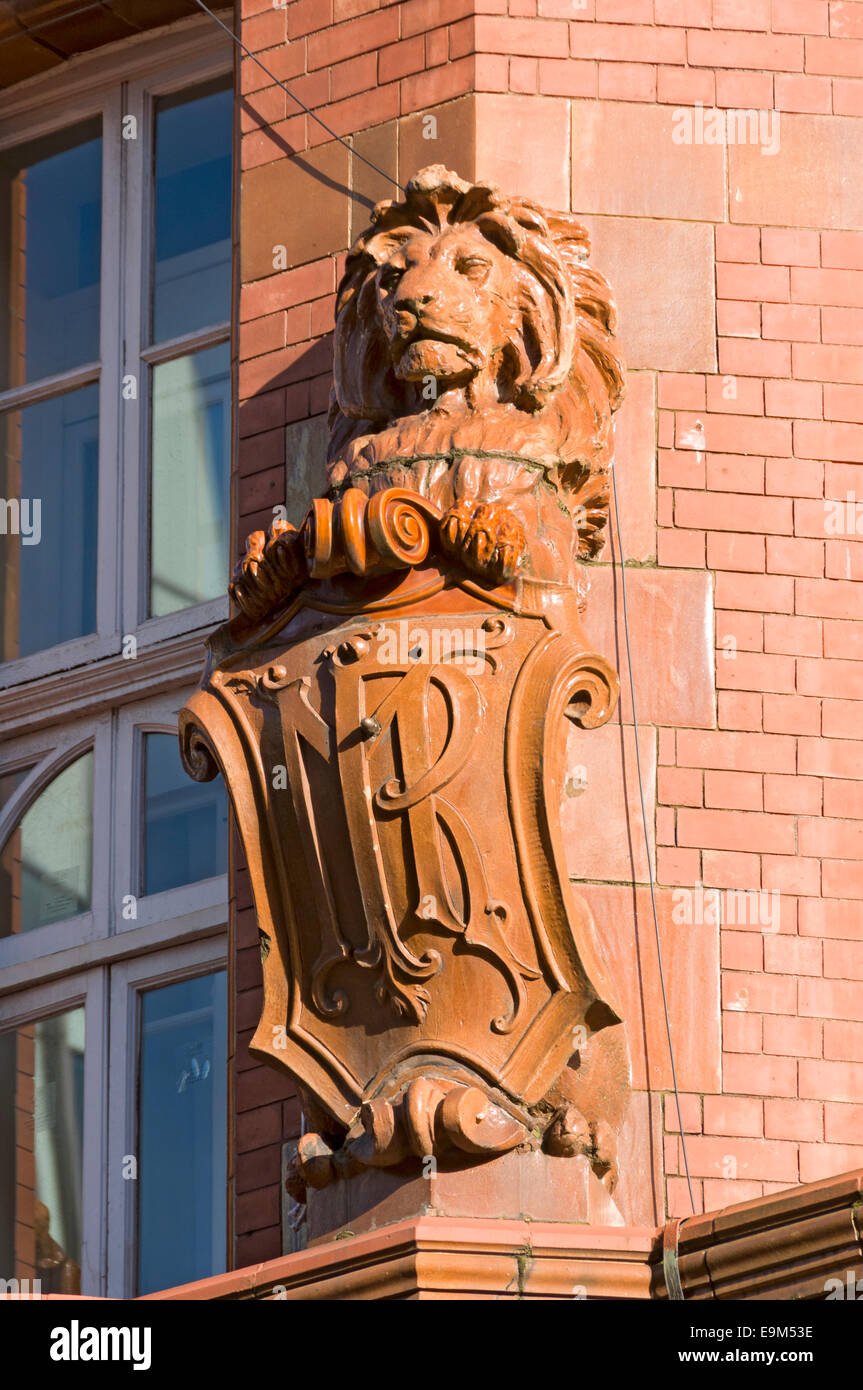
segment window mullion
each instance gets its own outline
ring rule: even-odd
[[[122,1299],[129,1296],[131,1268],[135,1245],[134,1221],[136,1206],[134,1198],[135,1181],[124,1176],[124,1158],[135,1153],[135,1134],[137,1055],[137,996],[129,986],[129,962],[112,967],[110,974],[109,1023],[110,1054],[103,1081],[108,1100],[106,1185],[107,1202],[105,1279],[107,1296]]]
[[[101,636],[112,637],[118,635],[122,587],[118,570],[121,552],[120,522],[122,499],[122,489],[116,462],[119,454],[120,398],[119,364],[122,335],[121,311],[122,277],[120,261],[122,164],[121,137],[121,95],[118,87],[106,96],[103,113],[102,260],[100,332],[99,453],[97,631]]]
[[[148,383],[139,355],[145,332],[146,305],[149,294],[147,260],[149,252],[151,139],[147,93],[142,81],[125,85],[123,117],[136,138],[123,141],[124,166],[123,230],[119,261],[124,305],[122,383],[117,383],[121,414],[122,470],[124,496],[122,538],[123,635],[134,635],[143,616],[142,601],[146,556],[146,521],[145,432]]]
[[[111,866],[114,839],[113,788],[114,751],[113,718],[109,713],[99,719],[95,729],[94,754],[92,880],[91,908],[94,924],[94,936],[100,938],[109,936],[114,913]]]
[[[113,917],[115,933],[137,926],[137,916],[133,918],[123,915],[123,905],[129,894],[137,897],[138,892],[134,876],[135,847],[134,842],[140,796],[139,777],[136,770],[135,743],[135,715],[133,710],[123,709],[117,712],[115,722],[115,745],[114,782],[117,793],[114,822],[116,834],[112,890],[115,906]]]
[[[82,1290],[101,1297],[106,1295],[106,1220],[108,1171],[110,1164],[108,1145],[108,1100],[105,1083],[108,1070],[109,1042],[107,970],[96,968],[86,972],[87,987],[85,1025],[83,1172]]]

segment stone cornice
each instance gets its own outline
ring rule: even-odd
[[[574,1224],[450,1218],[427,1216],[401,1222],[355,1236],[321,1243],[281,1258],[147,1296],[151,1300],[337,1299],[502,1297],[572,1298],[578,1286],[587,1298],[668,1299],[661,1258],[668,1230],[616,1229]],[[845,1283],[863,1277],[863,1169],[676,1222],[676,1259],[684,1300],[824,1300],[833,1278]]]
[[[266,1263],[147,1296],[151,1300],[335,1299],[402,1298],[564,1298],[571,1301],[576,1287],[584,1287],[586,1297],[649,1298],[651,1277],[650,1260],[657,1236],[652,1229],[619,1230],[574,1224],[464,1219],[429,1216],[412,1219],[352,1237],[326,1242]]]
[[[676,1263],[684,1300],[723,1299],[825,1299],[828,1280],[838,1279],[843,1287],[850,1273],[856,1281],[863,1276],[863,1169],[676,1222]],[[670,1297],[663,1280],[655,1296]]]

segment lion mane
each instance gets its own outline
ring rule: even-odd
[[[553,486],[557,502],[578,520],[578,556],[590,559],[600,552],[608,513],[608,472],[612,450],[612,417],[624,394],[624,369],[615,338],[616,312],[607,280],[588,264],[590,245],[587,230],[570,214],[547,211],[529,200],[509,196],[489,183],[470,184],[439,164],[422,170],[408,182],[403,200],[377,203],[368,226],[350,250],[337,294],[334,375],[329,420],[328,474],[332,494],[351,484],[372,489],[409,477],[418,490],[432,496],[441,488],[442,464],[470,454],[513,462],[522,475],[527,468]],[[473,409],[469,390],[455,409],[422,401],[414,383],[398,379],[380,313],[379,271],[400,247],[418,234],[433,240],[458,225],[470,224],[512,264],[506,291],[517,329],[506,344],[495,377],[497,402]]]

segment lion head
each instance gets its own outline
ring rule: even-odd
[[[404,201],[381,202],[349,254],[337,295],[334,373],[328,458],[331,482],[336,487],[361,468],[482,447],[484,453],[516,455],[541,466],[567,501],[579,503],[587,521],[579,529],[582,554],[596,554],[606,514],[611,417],[623,395],[623,367],[614,339],[615,311],[607,281],[587,264],[590,244],[586,230],[569,214],[548,212],[531,202],[505,195],[494,184],[470,184],[439,165],[422,170],[407,184]]]

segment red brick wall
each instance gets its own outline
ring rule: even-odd
[[[826,503],[863,489],[863,3],[817,0],[455,0],[292,0],[242,0],[242,37],[339,135],[402,183],[423,163],[441,162],[583,215],[594,237],[594,260],[617,290],[630,391],[619,418],[617,455],[642,759],[673,1035],[696,1203],[712,1209],[863,1163],[863,767],[858,728],[863,686],[863,627],[860,616],[863,540],[829,531]],[[374,200],[396,191],[295,107],[249,59],[242,62],[242,270],[237,538],[268,521],[287,493],[295,510],[320,474],[319,443],[329,387],[329,332],[341,257]],[[650,917],[646,881],[628,695],[618,728],[583,752],[589,784],[567,821],[573,863],[625,979],[637,1096],[627,1144],[657,1169],[623,1196],[633,1221],[687,1211]],[[236,1258],[240,1265],[278,1253],[278,1145],[299,1123],[289,1088],[244,1055],[260,1002],[256,931],[245,872],[237,875],[237,1007]],[[682,110],[695,104],[779,112],[779,146],[676,143]],[[698,884],[717,890],[779,890],[780,927],[678,921]],[[597,567],[587,625],[595,642],[627,671],[619,636],[620,594],[606,559]]]

